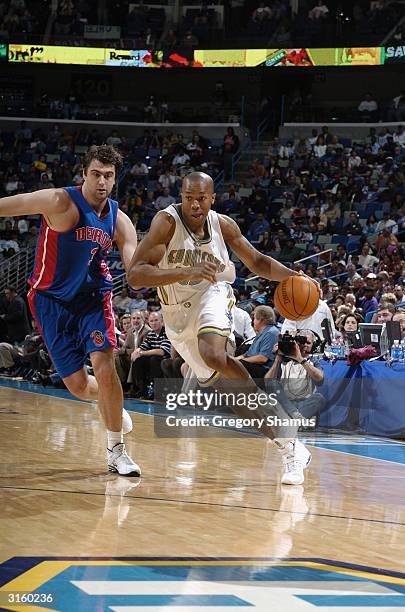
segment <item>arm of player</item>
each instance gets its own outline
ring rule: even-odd
[[[189,268],[161,269],[157,267],[164,256],[166,249],[174,233],[175,223],[174,218],[162,211],[155,215],[148,234],[139,244],[127,272],[127,279],[130,286],[136,289],[146,287],[157,287],[172,284],[187,279],[201,280],[205,279],[215,283],[216,266],[208,261]]]
[[[248,362],[252,363],[263,364],[267,363],[268,359],[268,357],[264,355],[258,354],[259,355],[246,356],[242,355],[238,358],[237,359]]]
[[[281,281],[291,276],[298,275],[298,272],[293,271],[274,259],[261,253],[243,236],[239,227],[233,219],[224,215],[219,215],[222,234],[225,241],[239,258],[251,271],[261,277],[270,280]]]
[[[271,379],[276,379],[278,376],[282,361],[280,355],[276,354],[274,361],[271,367],[266,374],[264,378]]]
[[[125,270],[128,271],[136,249],[137,247],[137,238],[136,231],[131,221],[127,215],[120,210],[118,210],[115,230],[114,235],[114,239],[118,247]]]
[[[5,197],[0,199],[0,217],[13,216],[19,216],[41,214],[48,216],[56,215],[65,213],[71,207],[71,201],[66,192],[62,189],[51,189],[47,190],[41,190],[30,193],[26,193]]]

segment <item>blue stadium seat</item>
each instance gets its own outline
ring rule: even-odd
[[[361,236],[348,236],[347,242],[346,245],[347,252],[351,253],[352,252],[358,249],[360,244],[360,240]]]
[[[337,234],[333,234],[332,237],[332,243],[335,244],[341,244],[346,245],[349,237],[345,235]]]

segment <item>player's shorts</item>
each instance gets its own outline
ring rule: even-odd
[[[61,377],[65,378],[83,367],[89,353],[116,346],[115,328],[111,297],[111,292],[79,293],[72,302],[63,302],[31,289],[28,294],[28,300],[31,312],[46,345],[54,366]]]
[[[173,305],[162,305],[166,334],[176,350],[195,373],[201,385],[210,385],[218,375],[216,371],[208,367],[200,355],[198,345],[198,337],[207,333],[211,333],[226,337],[233,337],[234,325],[232,311],[235,301],[232,288],[228,283],[217,283],[202,293],[197,293],[191,298],[179,304]]]

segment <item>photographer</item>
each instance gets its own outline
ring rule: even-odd
[[[291,416],[309,418],[318,414],[325,404],[325,398],[319,393],[315,392],[316,386],[322,385],[324,378],[323,370],[311,358],[315,337],[312,331],[304,330],[294,335],[286,334],[280,335],[275,360],[265,377],[267,392],[277,392],[280,403]]]

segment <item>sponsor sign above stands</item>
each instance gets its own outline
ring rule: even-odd
[[[179,49],[175,51],[163,50],[129,50],[97,47],[82,47],[18,44],[8,44],[8,62],[22,62],[112,66],[134,68],[246,68],[260,67],[267,68],[274,67],[379,66],[386,64],[405,62],[405,46],[387,47],[298,48],[201,50]],[[94,38],[113,38],[117,32],[115,26],[94,26],[88,25],[86,36]]]
[[[405,46],[390,46],[384,48],[384,59],[383,63],[388,64],[394,64],[405,63]]]

